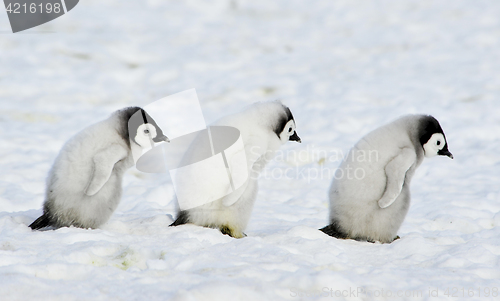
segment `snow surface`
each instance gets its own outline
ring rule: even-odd
[[[500,275],[500,1],[394,1],[376,0],[303,1],[295,0],[261,1],[220,0],[202,1],[149,1],[83,0],[71,12],[48,24],[12,35],[6,14],[0,15],[0,300],[397,300],[397,294],[406,294],[408,300],[479,300],[498,291]],[[303,144],[289,143],[283,148],[284,154],[270,164],[263,175],[246,238],[235,240],[216,231],[191,225],[169,228],[174,212],[172,183],[167,175],[148,175],[132,169],[125,175],[123,200],[109,222],[97,230],[69,228],[40,232],[32,231],[26,226],[41,214],[45,177],[61,146],[70,136],[90,124],[105,118],[114,110],[131,105],[146,105],[164,96],[196,87],[206,119],[210,121],[256,101],[280,99],[289,105],[295,117]],[[346,152],[363,134],[406,113],[430,113],[440,121],[456,160],[440,157],[425,160],[412,181],[412,206],[399,232],[401,239],[391,244],[375,244],[330,238],[316,229],[327,225],[329,175],[317,176],[318,169],[335,170],[340,152]]]

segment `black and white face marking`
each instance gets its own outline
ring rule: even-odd
[[[129,133],[131,140],[142,148],[149,148],[154,147],[154,142],[160,142],[164,141],[169,142],[169,140],[163,133],[156,123],[143,109],[137,108],[138,109],[130,118],[128,123],[129,127]]]
[[[154,140],[157,136],[156,127],[149,123],[148,123],[140,125],[137,129],[137,133],[135,137],[134,136],[134,141],[140,146],[143,148],[147,148],[155,146],[154,145]]]
[[[449,152],[446,139],[443,131],[438,121],[434,117],[430,116],[425,116],[421,121],[420,138],[420,142],[424,150],[424,155],[427,157],[432,157],[438,155],[447,156],[453,159],[453,155]]]
[[[423,145],[425,157],[432,157],[438,155],[440,151],[444,150],[443,149],[446,145],[446,141],[443,134],[439,133],[436,133],[432,135],[428,141],[428,142]]]
[[[278,122],[275,126],[274,131],[280,140],[284,143],[288,141],[295,141],[301,143],[301,138],[297,135],[295,122],[292,114],[289,108],[283,105],[282,106],[284,109],[286,115],[281,115]]]
[[[150,136],[149,138],[153,140],[153,142],[160,142],[164,141],[169,142],[171,141],[166,137],[153,119],[142,109],[141,110],[141,111],[143,119],[145,125],[149,125],[145,130],[144,128],[143,133],[147,134],[151,132],[151,130],[154,130],[155,134]],[[154,128],[149,128],[152,126]]]
[[[295,128],[296,130],[296,126],[294,120],[292,119],[287,122],[282,132],[279,137],[280,137],[280,140],[284,142],[289,141],[295,141],[301,143],[301,139],[300,138],[297,134]]]

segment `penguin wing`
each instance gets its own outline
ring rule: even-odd
[[[230,176],[232,180],[232,185],[235,190],[223,198],[222,203],[225,206],[230,206],[237,202],[243,194],[248,184],[248,179],[250,172],[248,166],[248,160],[245,149],[240,151],[232,154],[226,158],[228,165],[228,169]]]
[[[243,185],[228,195],[223,198],[222,203],[223,205],[227,207],[232,205],[238,201],[241,197],[245,191],[248,184],[248,179]]]
[[[263,168],[265,164],[265,161],[263,157],[267,154],[267,142],[259,140],[252,137],[245,144],[246,167],[247,171],[247,175],[246,179],[242,185],[230,194],[223,198],[222,203],[225,206],[230,206],[234,204],[242,197],[246,190],[248,185],[249,177],[256,177]],[[232,158],[229,158],[229,172],[233,177],[236,172],[240,172],[242,162],[238,160],[238,156],[232,156]]]
[[[92,159],[93,162],[92,173],[88,184],[84,191],[85,195],[91,196],[95,195],[105,184],[109,179],[113,170],[115,164],[119,161],[127,157],[128,152],[125,148],[118,144],[112,144],[112,145],[96,153]]]
[[[255,172],[259,173],[264,168],[266,161],[266,156],[270,155],[268,151],[268,145],[267,141],[253,137],[253,139],[249,139],[249,141],[245,143],[245,151],[247,158],[247,165],[250,173],[255,173]]]
[[[415,163],[416,157],[415,151],[408,147],[406,147],[401,149],[397,155],[385,166],[385,173],[387,178],[386,187],[385,191],[382,197],[378,202],[379,207],[383,209],[389,207],[397,198],[400,194],[404,183],[406,173],[411,166]]]

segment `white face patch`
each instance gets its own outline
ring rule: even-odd
[[[294,120],[289,120],[291,121],[288,121],[280,135],[280,140],[284,142],[287,142],[292,135],[294,135],[295,131],[295,124]]]
[[[156,132],[156,128],[152,125],[148,123],[147,124],[143,124],[138,127],[136,136],[134,138],[135,142],[141,146],[143,148],[150,148],[154,146],[154,142],[151,140],[156,137],[157,133]]]
[[[446,141],[443,134],[439,133],[434,133],[431,137],[426,144],[423,145],[425,157],[432,157],[438,155],[438,152],[444,148],[446,144]]]

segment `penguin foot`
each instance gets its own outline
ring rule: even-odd
[[[223,225],[219,227],[219,231],[220,230],[222,234],[232,236],[230,237],[237,238],[241,238],[246,237],[246,234],[242,232],[238,232],[226,225]]]
[[[398,234],[393,240],[392,242],[396,241],[396,240],[400,239],[400,237]]]

